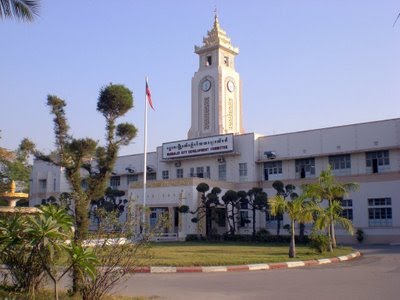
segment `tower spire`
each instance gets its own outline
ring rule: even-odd
[[[239,53],[239,48],[232,46],[230,38],[227,35],[225,31],[221,28],[216,10],[215,8],[214,23],[212,29],[207,32],[207,36],[203,37],[203,44],[199,46],[195,46],[195,53],[200,54],[200,52],[207,51],[214,47],[221,47],[231,52],[235,55]]]
[[[214,29],[218,31],[220,29],[218,17],[217,11],[217,7],[215,5],[214,14]]]

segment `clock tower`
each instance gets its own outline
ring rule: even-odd
[[[242,100],[241,83],[239,75],[235,70],[235,56],[239,53],[239,49],[232,46],[230,39],[224,30],[220,27],[217,15],[215,15],[213,27],[203,39],[203,44],[200,46],[195,46],[195,53],[199,55],[199,68],[192,78],[191,128],[188,133],[188,139],[231,133],[236,134],[244,133],[242,126]]]

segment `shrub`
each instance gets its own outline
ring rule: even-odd
[[[185,241],[204,241],[205,239],[202,235],[198,234],[188,234],[185,239]]]
[[[356,237],[358,241],[359,242],[361,243],[364,239],[364,231],[361,229],[357,229],[356,233]]]
[[[322,253],[326,252],[329,248],[329,237],[324,234],[313,233],[310,237],[310,247],[313,249],[315,249],[321,253]]]
[[[265,229],[261,229],[256,233],[255,237],[255,241],[260,242],[265,242],[269,239],[271,235],[269,231]]]

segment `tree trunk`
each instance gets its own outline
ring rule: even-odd
[[[54,295],[56,300],[60,299],[59,298],[58,293],[58,287],[57,280],[55,280],[54,285]]]
[[[89,227],[88,212],[88,208],[84,200],[83,199],[79,199],[76,203],[75,210],[76,225],[75,236],[75,240],[76,242],[80,241],[80,242],[87,238],[88,231]]]
[[[332,248],[336,248],[336,241],[334,227],[333,213],[331,212],[331,208],[330,210],[330,222],[329,227],[330,231],[331,239]],[[330,200],[329,200],[329,207],[330,209],[332,205],[332,201]]]
[[[256,220],[255,212],[256,212],[255,208],[253,207],[252,213],[253,212],[252,218],[253,224],[252,223],[253,227],[253,237],[255,237],[256,233],[256,228],[255,224]]]
[[[289,250],[289,258],[294,258],[296,256],[295,241],[295,232],[294,227],[295,223],[293,219],[291,222],[291,238]]]
[[[280,214],[277,214],[277,219],[278,217],[277,222],[277,236],[281,235],[280,234],[281,221],[280,220]]]
[[[331,229],[329,225],[328,227],[328,233],[329,247],[329,251],[332,252],[333,252],[332,241],[331,233]]]
[[[72,290],[74,294],[79,293],[79,292],[82,287],[83,282],[83,278],[82,274],[78,268],[74,266],[73,269],[72,277],[73,279],[73,283]]]
[[[332,219],[331,221],[331,225],[330,223],[331,229],[331,233],[332,237],[331,235],[332,241],[332,247],[335,248],[337,247],[336,239],[335,234],[334,223]]]
[[[206,234],[207,240],[210,240],[212,232],[212,231],[211,208],[207,207],[206,208]]]

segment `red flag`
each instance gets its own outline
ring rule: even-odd
[[[152,103],[151,93],[148,85],[148,81],[146,77],[146,97],[149,103],[150,107],[154,110],[155,110]]]

